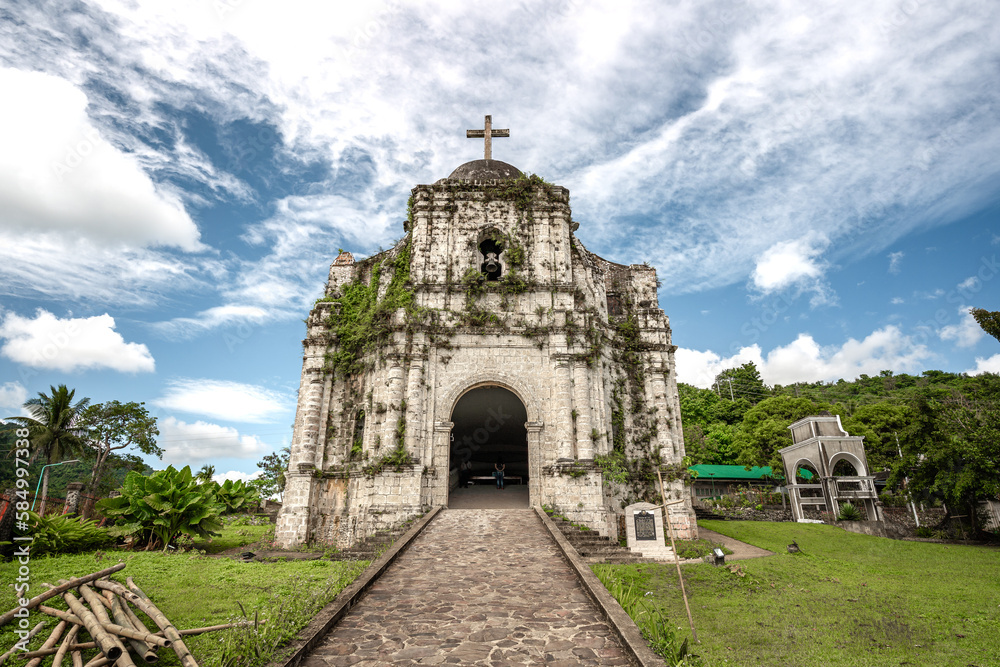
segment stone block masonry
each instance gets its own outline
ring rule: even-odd
[[[527,480],[531,505],[546,506],[615,539],[619,517],[627,504],[645,500],[660,503],[655,468],[662,470],[671,496],[690,498],[679,479],[684,449],[669,320],[658,306],[656,272],[651,266],[614,264],[588,251],[576,236],[568,191],[494,160],[481,160],[460,167],[447,179],[413,188],[404,237],[392,248],[358,262],[346,251],[333,261],[325,294],[309,314],[285,503],[278,518],[276,542],[289,548],[310,540],[345,547],[384,526],[432,506],[448,505],[450,475],[464,459],[476,461],[478,475],[491,473],[493,460],[509,456],[508,471]],[[697,530],[689,500],[668,514],[680,536],[693,537]]]

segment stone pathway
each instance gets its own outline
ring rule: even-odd
[[[585,592],[533,510],[451,509],[442,511],[313,652],[302,661],[302,667],[332,667],[394,664],[543,665],[554,667],[584,665],[626,665],[630,664],[612,629]]]
[[[771,551],[763,549],[721,534],[703,527],[699,526],[699,537],[710,541],[717,544],[721,544],[733,551],[733,553],[726,556],[726,562],[755,558],[766,556],[775,555]]]
[[[457,488],[450,491],[447,507],[451,509],[525,509],[530,508],[529,497],[529,486],[525,485],[507,485],[505,489],[499,491],[494,485],[477,485],[467,488]]]

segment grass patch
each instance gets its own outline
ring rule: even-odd
[[[680,559],[689,559],[702,558],[712,553],[713,549],[720,548],[727,555],[734,553],[730,549],[721,544],[714,543],[706,539],[684,540],[680,539],[676,539],[673,544]],[[670,547],[670,541],[666,538],[665,544]]]
[[[728,567],[694,564],[681,566],[700,643],[690,647],[704,665],[753,665],[882,667],[886,665],[1000,666],[1000,552],[997,548],[898,541],[850,533],[833,526],[791,523],[702,521],[698,525],[775,552],[776,556],[740,561]],[[617,577],[642,589],[689,636],[684,606],[673,565],[643,564],[614,566]],[[803,553],[790,555],[785,547],[795,539]]]
[[[273,535],[274,525],[265,517],[258,518],[245,515],[223,516],[224,526],[219,535],[208,540],[196,539],[189,544],[195,549],[203,551],[208,554],[217,554],[232,549],[253,544]]]
[[[185,642],[203,667],[222,666],[227,647],[242,646],[243,659],[226,663],[231,667],[263,664],[268,658],[261,649],[273,650],[278,642],[294,636],[325,605],[360,574],[368,562],[295,561],[275,563],[244,563],[225,558],[211,558],[189,553],[135,552],[107,551],[47,558],[31,558],[30,566],[31,597],[45,590],[41,583],[78,576],[108,567],[121,559],[127,562],[127,567],[111,578],[123,583],[129,574],[175,625],[182,629],[226,623],[257,615],[267,621],[259,634],[231,630],[187,638]],[[13,582],[17,576],[19,563],[0,563],[0,581]],[[0,591],[0,608],[5,611],[15,607],[13,588],[5,585]],[[17,623],[9,623],[0,629],[0,646],[13,646],[16,640],[13,630]],[[160,649],[159,667],[173,667],[180,664],[171,649]],[[56,623],[54,619],[38,612],[31,612],[31,627],[41,620],[47,620],[51,629]],[[31,649],[38,648],[49,632],[44,630],[31,642]],[[53,598],[46,604],[64,609],[66,604]]]

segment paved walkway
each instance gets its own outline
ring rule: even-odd
[[[497,489],[494,485],[476,485],[466,488],[455,488],[449,494],[448,509],[526,509],[530,507],[528,485],[508,485],[502,490]]]
[[[766,556],[774,555],[774,552],[757,547],[699,526],[699,537],[714,543],[721,544],[733,551],[731,555],[726,555],[726,562],[755,558]]]
[[[557,667],[583,665],[625,665],[630,664],[611,629],[579,583],[533,510],[449,509],[441,512],[303,663],[302,667],[329,667],[395,664],[542,665]]]

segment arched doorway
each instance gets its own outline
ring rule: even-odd
[[[527,413],[524,404],[512,391],[498,385],[485,385],[468,390],[456,403],[451,416],[452,426],[449,469],[458,472],[459,485],[450,489],[449,507],[529,507],[528,481],[529,475],[527,433],[526,427]],[[494,465],[501,459],[505,467],[506,489],[497,493],[493,479]]]

